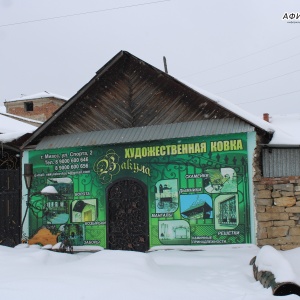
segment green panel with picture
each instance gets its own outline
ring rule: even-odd
[[[30,243],[53,244],[68,236],[74,245],[97,245],[107,248],[107,228],[109,221],[107,214],[107,188],[115,182],[128,178],[135,179],[145,184],[147,193],[148,216],[147,229],[150,247],[165,245],[197,245],[250,243],[249,192],[247,133],[237,134],[187,138],[137,143],[30,151],[28,161],[34,165],[34,176],[30,209],[28,234]],[[47,195],[38,193],[49,186],[54,186],[56,193]]]

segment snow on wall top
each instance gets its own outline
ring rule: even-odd
[[[44,122],[33,119],[28,118],[17,115],[12,114],[8,113],[2,113],[0,109],[0,114],[2,114],[2,115],[14,118],[16,118],[21,121],[25,120],[23,121],[27,122],[25,121],[30,122],[38,124],[36,125],[38,126],[44,123]]]
[[[290,114],[286,115],[276,115],[270,116],[270,123],[274,126],[275,130],[275,133],[270,145],[279,145],[277,146],[283,145],[300,146],[300,134],[299,130],[300,126],[300,114]],[[282,138],[281,133],[282,132],[285,134],[286,138]]]
[[[12,99],[5,102],[19,101],[26,100],[31,100],[43,98],[47,98],[51,97],[67,101],[68,99],[69,98],[52,93],[46,91],[35,94],[26,96],[27,95],[22,95],[21,97]]]

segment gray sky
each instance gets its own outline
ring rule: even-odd
[[[68,97],[72,96],[93,77],[96,71],[121,50],[125,50],[158,68],[163,70],[163,56],[167,57],[169,74],[224,98],[255,114],[261,115],[265,112],[273,114],[300,113],[299,99],[300,95],[299,80],[300,76],[300,16],[297,24],[281,20],[285,13],[300,13],[299,0],[171,0],[167,1],[135,0],[0,0],[0,102],[18,97],[22,94],[28,95],[46,91]]]

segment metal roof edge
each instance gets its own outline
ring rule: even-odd
[[[121,144],[137,142],[142,142],[184,138],[195,137],[199,137],[217,135],[233,134],[250,132],[254,132],[254,127],[242,120],[236,118],[237,119],[203,120],[160,125],[155,125],[140,127],[124,128],[109,130],[75,133],[57,136],[46,136],[36,145],[36,150],[61,148],[78,147],[100,145]],[[215,122],[216,126],[212,126]]]
[[[274,148],[274,149],[277,148],[285,148],[289,149],[290,148],[300,148],[300,144],[259,144],[262,146],[266,148],[271,148],[269,149]]]

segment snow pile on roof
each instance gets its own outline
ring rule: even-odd
[[[272,145],[276,145],[281,146],[285,145],[296,146],[300,145],[300,135],[299,131],[300,125],[300,114],[290,114],[288,115],[272,115],[270,118],[270,122],[275,129],[275,133],[273,137],[273,138],[269,144]],[[284,133],[284,137],[283,138],[282,133]]]
[[[262,129],[268,132],[273,133],[273,137],[269,144],[270,145],[282,145],[280,146],[289,145],[300,145],[300,134],[296,130],[300,125],[300,115],[296,115],[293,117],[287,116],[283,117],[283,115],[281,119],[277,117],[269,123],[258,117],[248,112],[236,105],[227,100],[224,99],[198,87],[196,87],[184,81],[180,81],[192,89],[215,102],[219,105],[237,115],[241,117],[241,118],[257,127]]]
[[[31,125],[11,118],[0,114],[0,142],[5,143],[10,142],[22,136],[27,133],[31,133],[38,128],[36,127]]]
[[[235,114],[239,116],[246,121],[268,132],[274,132],[275,130],[273,126],[271,124],[248,112],[236,105],[231,102],[213,94],[201,88],[194,86],[191,84],[184,81],[180,80],[181,82],[200,94],[208,98],[212,101]]]
[[[8,102],[14,101],[31,100],[43,98],[47,98],[51,97],[64,100],[67,101],[68,99],[69,98],[52,93],[46,91],[35,94],[26,96],[27,95],[22,95],[21,97],[12,99],[7,101]]]
[[[0,114],[0,133],[20,132],[26,132],[26,133],[34,131],[36,128],[35,126],[22,122]]]

